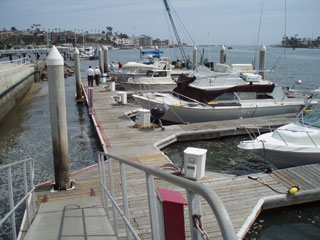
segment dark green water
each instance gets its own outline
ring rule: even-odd
[[[253,152],[240,150],[237,147],[240,141],[248,139],[248,136],[237,136],[235,137],[229,137],[218,139],[209,140],[195,141],[180,142],[174,143],[162,150],[175,164],[182,165],[183,157],[183,151],[188,147],[202,148],[207,149],[206,166],[206,170],[209,171],[232,174],[237,175],[241,175],[264,171],[268,168],[275,168],[273,165],[265,161],[263,157]]]
[[[281,208],[280,209],[266,210],[262,211],[258,218],[252,226],[250,230],[246,235],[244,239],[249,240],[257,239],[258,240],[301,240],[313,240],[320,239],[320,202],[313,203]]]

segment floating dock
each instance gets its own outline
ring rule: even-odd
[[[118,93],[105,90],[104,85],[94,88],[94,108],[91,116],[103,147],[104,151],[112,155],[156,168],[169,162],[168,158],[159,150],[164,147],[176,141],[218,138],[222,136],[232,136],[246,133],[241,125],[248,124],[256,124],[268,118],[270,126],[282,125],[294,121],[294,115],[290,114],[286,115],[258,118],[223,121],[165,126],[164,132],[160,128],[140,129],[134,127],[135,123],[130,119],[126,113],[131,113],[140,107],[134,103],[122,104],[115,102],[113,97]],[[267,201],[270,208],[318,200],[320,199],[320,164],[316,164],[281,170],[275,170],[269,173],[257,173],[239,176],[206,171],[205,177],[199,183],[204,184],[217,193],[223,202],[229,214],[238,237],[242,238]],[[93,198],[92,202],[95,208],[101,208],[101,202],[97,201],[101,194],[101,188],[98,181],[98,169],[95,165],[74,173],[70,176],[75,182],[75,190],[57,192],[49,190],[51,183],[37,189],[37,205],[58,201],[59,206],[65,206],[82,198],[88,199]],[[129,166],[126,170],[130,220],[142,239],[152,239],[151,235],[145,174]],[[205,201],[201,201],[202,213],[202,224],[204,229],[211,238],[216,239],[222,238],[216,218],[213,214],[207,214],[209,207]],[[63,226],[63,231],[68,231],[63,225],[63,214],[59,213],[60,218],[53,219],[42,217],[42,223],[46,222],[52,226],[60,227],[58,234]],[[116,198],[120,198],[121,194],[119,164],[113,163],[114,175],[119,176],[119,181],[115,180],[115,186]],[[185,191],[160,179],[155,179],[155,186],[179,191],[185,196]],[[119,222],[119,239],[126,239],[126,229],[123,223]],[[292,186],[300,186],[300,191],[294,195],[287,196],[287,191]],[[187,209],[185,208],[186,237],[190,239],[189,225]],[[85,239],[101,239],[81,229],[82,235]],[[41,229],[34,225],[32,232],[37,233]],[[89,223],[90,216],[84,216],[83,221]],[[72,235],[72,228],[69,233],[63,232],[64,236]],[[105,234],[112,238],[112,232]],[[89,230],[93,226],[86,225]],[[251,180],[249,176],[257,180]],[[112,222],[112,217],[108,220]]]

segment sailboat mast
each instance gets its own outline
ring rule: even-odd
[[[187,62],[187,58],[185,53],[179,36],[174,22],[172,17],[170,8],[168,3],[167,0],[163,0],[166,10],[168,13],[169,18],[175,35],[177,42],[179,46],[182,57],[184,62]]]

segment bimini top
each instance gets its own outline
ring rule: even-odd
[[[163,52],[164,51],[151,50],[149,51],[142,51],[142,54],[162,54]]]

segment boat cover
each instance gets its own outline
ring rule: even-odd
[[[273,84],[253,84],[239,85],[232,87],[224,89],[218,90],[206,90],[194,88],[188,85],[196,80],[196,76],[190,77],[184,74],[181,74],[177,81],[177,87],[173,91],[173,95],[183,100],[188,101],[190,98],[201,102],[206,104],[226,92],[250,92],[267,93],[271,93],[276,85]]]

